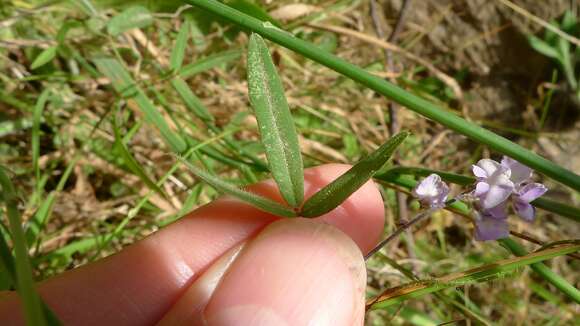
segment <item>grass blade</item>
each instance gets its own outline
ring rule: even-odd
[[[205,57],[195,62],[182,67],[179,72],[179,74],[182,78],[186,79],[195,75],[202,72],[209,70],[218,66],[234,60],[239,58],[242,54],[241,50],[229,50],[231,51],[226,51]]]
[[[180,69],[182,65],[189,36],[189,32],[190,26],[188,20],[185,20],[181,26],[177,36],[175,44],[170,56],[170,67],[174,72]]]
[[[25,232],[25,237],[28,246],[32,247],[38,244],[39,236],[50,218],[57,193],[61,192],[64,188],[67,181],[72,173],[75,166],[78,161],[79,157],[77,154],[68,165],[65,170],[60,179],[55,190],[48,195],[41,203],[39,207],[27,223],[27,228]]]
[[[419,297],[426,294],[431,293],[452,287],[457,287],[462,285],[492,280],[498,277],[505,277],[506,273],[514,272],[519,268],[553,258],[575,252],[580,250],[580,245],[576,244],[572,244],[557,248],[545,250],[533,253],[520,257],[512,258],[499,261],[483,266],[463,272],[456,273],[426,281],[420,281],[390,289],[386,291],[368,305],[370,309],[382,308],[403,302],[409,299]]]
[[[93,60],[100,72],[110,79],[115,89],[123,98],[133,98],[145,115],[146,119],[151,123],[156,126],[162,136],[173,152],[181,153],[185,150],[187,146],[183,139],[177,134],[172,131],[162,115],[151,101],[139,87],[135,83],[122,64],[115,59],[111,58],[98,58]]]
[[[303,166],[298,139],[293,119],[286,100],[283,87],[267,47],[262,38],[256,34],[251,34],[248,51],[248,88],[250,100],[256,116],[262,141],[264,146],[270,169],[283,197],[290,206],[297,207],[302,204],[304,197],[304,183]]]
[[[307,200],[302,209],[300,215],[306,217],[315,217],[327,213],[338,206],[372,177],[387,161],[398,147],[406,138],[410,134],[407,132],[401,132],[390,139],[374,152],[360,161],[345,173],[323,188]]]
[[[30,67],[31,71],[32,70],[36,69],[46,64],[54,59],[57,53],[57,48],[56,46],[52,46],[42,51],[35,59],[32,63]]]
[[[137,28],[141,28],[149,26],[153,23],[153,17],[147,8],[140,6],[134,6],[128,8],[122,12],[111,19],[107,24],[107,31],[111,36],[116,36],[126,31]]]
[[[244,191],[199,168],[189,162],[185,159],[179,156],[176,156],[177,159],[189,168],[192,173],[219,191],[238,198],[251,205],[259,209],[272,214],[284,217],[295,217],[296,213],[292,210],[274,201],[252,193]]]
[[[32,163],[35,175],[36,180],[36,184],[39,185],[40,183],[39,153],[40,151],[40,125],[44,108],[48,100],[50,93],[49,89],[45,89],[41,94],[34,108],[33,116],[32,135],[31,141],[32,155]]]
[[[22,301],[27,323],[30,325],[48,325],[44,312],[41,299],[36,291],[29,257],[23,230],[21,226],[21,219],[17,209],[17,198],[14,187],[4,168],[0,166],[0,184],[2,187],[2,195],[1,199],[5,202],[7,216],[8,216],[10,232],[12,237],[15,254],[15,265],[17,289]]]
[[[181,77],[176,77],[171,80],[172,87],[173,86],[186,105],[187,109],[209,126],[213,125],[215,119],[203,104],[199,98],[192,92],[190,88],[187,84]]]
[[[121,157],[128,168],[136,175],[151,189],[156,192],[164,198],[167,199],[166,195],[160,187],[153,181],[148,177],[145,171],[137,161],[131,154],[127,148],[123,140],[119,126],[118,116],[118,112],[115,112],[113,116],[113,128],[115,141],[114,145],[118,150],[121,155]]]
[[[580,176],[558,165],[507,139],[477,125],[469,122],[424,99],[410,93],[400,88],[378,76],[373,75],[359,67],[322,50],[310,43],[299,39],[290,33],[240,12],[214,0],[185,0],[185,2],[197,6],[257,33],[312,60],[330,68],[395,101],[405,107],[464,135],[520,162],[539,172],[544,174],[580,192]]]

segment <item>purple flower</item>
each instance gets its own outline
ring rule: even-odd
[[[504,155],[501,162],[502,166],[511,171],[510,179],[516,186],[521,184],[530,180],[532,175],[532,170],[528,167],[513,159]]]
[[[476,211],[475,222],[475,236],[476,240],[481,241],[495,240],[508,237],[509,235],[509,226],[507,222],[506,204],[501,204],[489,210],[480,212]]]
[[[445,202],[449,193],[449,188],[446,183],[442,181],[439,175],[435,174],[432,174],[422,180],[413,190],[413,195],[418,198],[421,203],[426,206],[433,208],[442,208],[445,206]]]
[[[473,172],[477,178],[477,183],[475,189],[472,193],[476,199],[476,206],[475,233],[476,239],[482,241],[495,240],[509,236],[509,228],[507,222],[507,200],[511,195],[514,212],[527,222],[533,221],[535,214],[535,208],[529,203],[542,195],[548,190],[543,184],[531,182],[532,170],[528,167],[511,158],[504,156],[501,163],[488,159],[483,159],[473,166]]]
[[[515,212],[523,219],[528,222],[534,221],[535,216],[535,208],[529,203],[532,201],[542,196],[548,189],[543,184],[537,183],[530,183],[518,188],[512,197],[513,205]]]
[[[473,193],[478,200],[478,205],[481,210],[485,211],[495,207],[504,202],[510,196],[513,191],[515,186],[511,179],[511,170],[495,161],[488,159],[482,159],[477,164],[472,166],[473,173],[477,178],[476,190]]]

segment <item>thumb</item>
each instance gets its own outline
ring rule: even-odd
[[[272,223],[255,238],[242,246],[231,250],[206,271],[204,275],[194,282],[162,320],[161,325],[190,324],[203,325],[362,325],[364,317],[364,297],[366,273],[363,257],[357,245],[346,235],[334,227],[319,221],[304,219],[287,219]]]

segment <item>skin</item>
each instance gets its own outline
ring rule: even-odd
[[[233,198],[224,197],[196,210],[171,225],[109,257],[64,273],[39,284],[38,289],[43,298],[65,325],[173,325],[180,324],[203,325],[232,325],[237,324],[260,325],[362,325],[364,320],[364,292],[366,276],[363,254],[371,250],[378,241],[384,224],[384,207],[379,191],[372,182],[368,182],[336,209],[316,219],[281,219],[256,209]],[[305,193],[308,197],[346,171],[350,166],[332,164],[305,170]],[[14,292],[0,292],[0,319],[3,325],[24,325],[18,297]],[[281,202],[280,194],[271,180],[248,187],[252,191]]]

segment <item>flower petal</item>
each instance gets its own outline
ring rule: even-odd
[[[417,197],[428,196],[432,196],[437,194],[437,182],[441,182],[441,178],[436,174],[432,174],[422,180],[413,191],[413,192]]]
[[[532,169],[509,157],[505,156],[502,158],[501,165],[504,167],[511,170],[511,179],[515,184],[519,184],[529,180],[532,175]]]
[[[538,183],[531,183],[526,185],[519,189],[517,196],[517,200],[523,202],[528,203],[540,197],[546,193],[548,188],[542,184]]]
[[[490,185],[489,191],[485,195],[480,197],[480,205],[482,210],[488,210],[497,206],[506,201],[511,194],[513,190],[513,186],[505,185]]]
[[[517,215],[521,217],[524,220],[528,222],[532,222],[534,220],[535,216],[535,208],[530,204],[526,202],[518,201],[514,201],[514,209]]]
[[[487,176],[488,176],[486,171],[480,167],[476,165],[472,165],[472,171],[475,176],[479,178],[487,178]]]
[[[498,219],[506,219],[508,218],[507,211],[507,201],[506,201],[484,212],[484,216],[491,218]]]
[[[480,176],[483,178],[492,176],[497,170],[501,168],[501,165],[497,162],[493,160],[489,159],[482,159],[480,160],[479,160],[476,166],[482,170],[485,171],[485,176]],[[478,168],[478,173],[481,174],[481,170],[480,172]],[[474,170],[474,174],[479,177],[475,172]]]
[[[484,182],[478,182],[474,191],[474,195],[479,197],[484,195],[488,192],[490,188],[489,184],[488,184]]]
[[[509,226],[506,219],[497,219],[486,217],[482,217],[475,222],[475,236],[476,240],[481,241],[495,240],[509,237]]]
[[[442,181],[439,175],[435,174],[431,174],[426,178],[421,181],[413,191],[413,194],[420,200],[422,204],[432,207],[442,207],[445,205],[445,201],[449,192],[449,188],[446,183]]]

